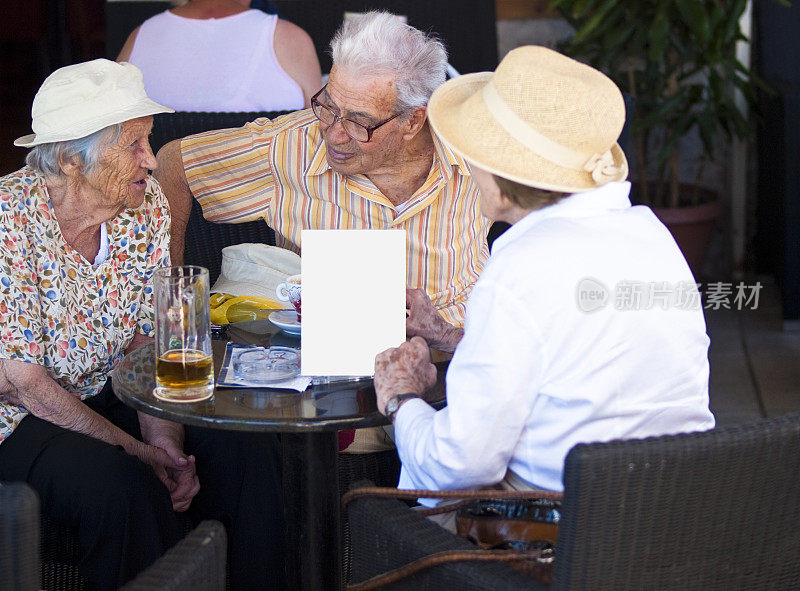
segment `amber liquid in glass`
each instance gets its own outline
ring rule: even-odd
[[[177,401],[193,401],[200,400],[210,397],[213,392],[214,376],[213,361],[211,355],[198,350],[191,349],[181,350],[173,349],[160,356],[156,361],[156,379],[158,387],[155,393],[157,397]]]

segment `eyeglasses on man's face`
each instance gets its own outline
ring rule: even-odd
[[[373,126],[369,127],[347,118],[344,118],[330,107],[319,102],[318,97],[327,89],[327,84],[311,98],[312,109],[316,117],[323,123],[329,126],[334,125],[337,121],[341,122],[343,129],[351,139],[360,142],[365,143],[370,141],[375,130],[396,118],[402,113],[398,113]]]

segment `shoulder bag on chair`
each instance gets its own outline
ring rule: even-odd
[[[552,568],[555,558],[554,549],[558,534],[558,523],[560,519],[562,493],[542,490],[509,491],[505,490],[463,490],[451,491],[405,490],[377,487],[366,487],[349,491],[341,500],[345,506],[354,499],[366,496],[412,500],[423,498],[451,499],[457,502],[418,511],[421,515],[428,516],[455,511],[457,534],[480,547],[475,550],[456,550],[440,552],[416,560],[404,566],[348,587],[348,591],[369,591],[411,575],[423,569],[449,562],[466,561],[499,561],[506,562],[543,583],[548,584],[552,581]]]

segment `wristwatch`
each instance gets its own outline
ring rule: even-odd
[[[385,416],[393,423],[396,414],[403,402],[412,398],[419,398],[419,395],[415,393],[406,393],[404,394],[396,395],[389,399],[385,408]]]

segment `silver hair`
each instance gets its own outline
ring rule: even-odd
[[[60,164],[61,160],[68,160],[77,155],[84,167],[84,174],[89,173],[98,163],[105,148],[117,141],[121,133],[122,123],[117,123],[79,139],[41,144],[32,148],[26,156],[26,164],[41,174],[48,176],[59,176],[63,174]]]
[[[397,16],[385,11],[372,11],[350,18],[342,25],[333,38],[330,45],[333,64],[338,68],[366,76],[394,74],[397,92],[396,107],[403,114],[419,106],[425,106],[435,89],[445,82],[447,67],[447,51],[440,40],[406,24]]]

